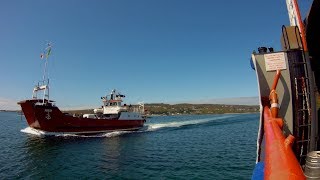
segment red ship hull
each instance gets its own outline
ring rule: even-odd
[[[74,117],[70,115],[61,112],[58,107],[50,105],[52,104],[47,102],[47,105],[37,105],[37,101],[38,102],[43,100],[34,99],[22,101],[18,103],[21,107],[26,119],[29,126],[35,129],[48,132],[55,132],[80,134],[89,133],[98,133],[119,130],[137,130],[143,127],[146,119],[129,120],[107,119],[86,118],[80,117]]]

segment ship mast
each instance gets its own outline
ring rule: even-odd
[[[43,53],[41,53],[40,57],[41,59],[45,59],[44,70],[43,76],[43,80],[39,82],[38,83],[34,88],[32,97],[33,99],[37,99],[37,92],[39,91],[43,91],[44,95],[43,93],[42,103],[45,103],[45,100],[46,98],[49,103],[49,86],[48,69],[48,59],[51,53],[51,47],[52,49],[51,43],[48,43],[46,48],[45,49]]]
[[[42,59],[44,55],[45,57],[45,62],[44,69],[43,80],[45,83],[46,79],[47,77],[48,79],[48,72],[47,68],[48,64],[48,59],[51,52],[51,43],[48,43],[46,49],[45,47],[45,51],[44,53],[46,54],[41,54],[40,58],[41,57]],[[49,85],[49,82],[48,83]]]

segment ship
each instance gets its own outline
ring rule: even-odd
[[[43,80],[39,81],[37,85],[33,89],[32,98],[18,102],[29,126],[34,130],[49,134],[53,133],[76,134],[95,134],[116,131],[135,131],[141,129],[146,121],[146,117],[144,114],[144,108],[143,104],[133,106],[131,105],[123,104],[123,99],[125,95],[118,93],[115,89],[108,95],[101,97],[103,105],[99,108],[94,109],[92,113],[88,114],[71,114],[62,112],[55,104],[55,102],[49,98],[49,80],[47,71],[48,57],[51,51],[51,45],[49,44],[47,48]],[[44,58],[44,55],[40,56]]]
[[[251,179],[320,179],[320,125],[319,116],[320,112],[319,107],[320,79],[320,32],[319,28],[320,10],[320,0],[314,0],[311,5],[308,15],[302,20],[298,2],[295,0],[286,0],[290,23],[290,25],[281,27],[280,36],[281,50],[275,51],[273,47],[262,46],[253,51],[251,58],[251,65],[256,73],[259,94],[260,114],[260,119],[257,140],[256,163]]]

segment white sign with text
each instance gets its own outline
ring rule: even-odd
[[[266,54],[264,55],[265,61],[266,71],[270,71],[281,70],[286,69],[285,54],[284,52],[278,52],[280,53],[276,53]]]

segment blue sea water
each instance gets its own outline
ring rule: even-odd
[[[32,132],[27,126],[24,117],[12,112],[0,112],[0,179],[250,179],[255,164],[256,141],[258,126],[259,114],[240,114],[206,115],[166,116],[162,116],[149,118],[145,128],[136,132],[114,132],[91,136],[58,135],[52,136],[46,136]]]

